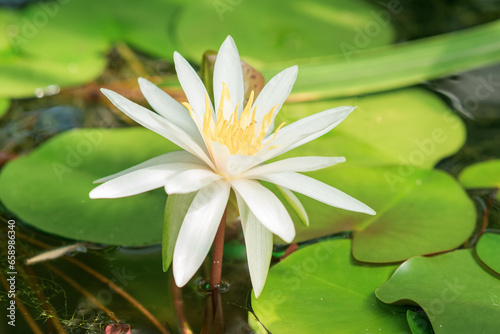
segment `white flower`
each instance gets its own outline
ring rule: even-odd
[[[220,47],[215,63],[213,81],[215,109],[200,78],[184,58],[175,51],[174,58],[178,78],[189,102],[182,105],[147,80],[140,78],[139,83],[142,92],[157,114],[132,102],[112,91],[101,89],[115,106],[141,125],[163,136],[185,150],[165,154],[95,182],[106,182],[90,191],[90,198],[116,198],[134,195],[161,187],[169,194],[197,193],[184,219],[176,241],[173,257],[173,271],[177,286],[184,286],[201,266],[212,244],[232,188],[236,194],[246,245],[249,268],[255,295],[259,296],[265,283],[271,258],[273,233],[290,243],[295,238],[295,229],[289,214],[278,198],[257,180],[267,181],[282,187],[295,206],[303,208],[291,191],[297,192],[332,206],[352,211],[375,214],[371,208],[337,189],[299,173],[321,169],[346,160],[342,157],[297,157],[266,164],[264,162],[319,137],[328,132],[345,119],[354,108],[345,106],[327,110],[305,118],[286,126],[280,125],[274,133],[270,134],[275,116],[290,93],[297,75],[297,66],[287,68],[270,80],[255,100],[252,92],[247,104],[243,106],[244,88],[241,62],[234,40],[229,36]]]

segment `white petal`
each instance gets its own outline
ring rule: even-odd
[[[134,166],[117,173],[108,176],[94,181],[94,183],[101,183],[129,173],[143,168],[166,164],[171,163],[187,163],[201,166],[202,167],[207,165],[204,162],[192,154],[185,151],[174,151],[153,158]]]
[[[260,223],[239,195],[237,195],[237,199],[241,222],[245,240],[246,250],[250,275],[255,297],[258,298],[261,293],[265,283],[270,265],[272,255],[273,243],[273,237],[271,232]]]
[[[147,128],[161,135],[180,147],[197,156],[210,166],[214,166],[203,149],[187,134],[182,130],[164,118],[112,91],[105,89],[101,89],[101,90],[115,106],[135,121]]]
[[[326,157],[308,156],[306,157],[298,157],[285,159],[275,162],[258,166],[249,170],[241,176],[245,178],[251,178],[257,175],[264,174],[288,172],[305,172],[312,171],[329,167],[338,163],[345,162],[345,157]]]
[[[298,71],[298,66],[292,66],[282,71],[272,78],[265,86],[259,94],[254,104],[257,108],[256,115],[256,120],[259,125],[262,122],[263,118],[273,107],[277,105],[277,107],[274,111],[274,118],[289,95],[292,89],[296,79]]]
[[[194,112],[200,120],[204,120],[205,108],[205,99],[207,91],[203,83],[198,75],[191,66],[178,52],[174,52],[174,61],[178,79]]]
[[[310,224],[308,215],[305,209],[300,201],[294,193],[288,189],[287,188],[276,185],[277,189],[281,192],[285,199],[289,204],[295,212],[303,224],[304,225],[308,227]]]
[[[301,119],[281,129],[274,140],[268,139],[269,147],[278,146],[271,149],[265,149],[258,152],[258,155],[267,160],[313,140],[325,134],[330,131],[344,120],[354,109],[354,107],[347,106],[344,106],[324,111]]]
[[[351,211],[360,212],[372,215],[376,214],[375,211],[356,199],[331,186],[307,176],[296,173],[279,173],[277,174],[269,174],[260,176],[259,179],[280,185],[291,190],[302,194],[331,206]]]
[[[89,197],[93,199],[98,198],[117,198],[130,196],[145,192],[164,186],[170,177],[182,171],[192,168],[199,168],[199,165],[195,165],[183,163],[173,163],[169,164],[152,166],[130,172],[115,178],[102,184],[95,188],[90,192]]]
[[[226,170],[226,166],[231,155],[229,150],[225,145],[220,143],[216,141],[212,142],[211,141],[213,159],[216,165],[217,169],[221,171],[225,171]]]
[[[257,219],[268,229],[273,233],[277,235],[286,242],[291,243],[295,235],[295,229],[292,220],[285,207],[273,193],[256,181],[243,179],[236,179],[230,181],[233,188],[238,195],[243,199]]]
[[[175,245],[178,235],[186,214],[196,194],[195,192],[187,194],[179,194],[169,195],[166,202],[162,236],[162,254],[163,272],[167,271],[172,262]]]
[[[231,155],[227,161],[226,170],[229,175],[233,176],[237,176],[241,174],[247,170],[251,167],[259,163],[263,162],[262,158],[257,156],[235,155]]]
[[[168,133],[165,128],[162,127],[164,119],[158,115],[147,109],[141,106],[110,90],[102,88],[101,91],[113,104],[128,116],[135,121],[145,127],[167,138],[168,140]]]
[[[226,84],[228,88],[233,107],[235,107],[237,103],[240,103],[239,110],[241,114],[243,107],[244,92],[242,66],[236,45],[231,36],[228,36],[221,46],[217,55],[214,67],[213,85],[215,110],[218,110],[222,91],[222,83]],[[234,111],[228,109],[230,114]]]
[[[188,211],[182,224],[174,250],[173,265],[173,272],[175,281],[178,287],[182,287],[189,281],[199,268],[203,262],[214,240],[219,224],[228,201],[230,189],[229,184],[225,181],[217,181],[200,190],[194,199]]]
[[[165,184],[168,177],[172,172],[165,170],[153,170],[149,167],[144,169],[134,171],[125,175],[115,178],[102,184],[95,188],[88,194],[91,199],[104,198],[118,198],[130,196],[149,191],[161,187]]]
[[[141,91],[152,108],[162,116],[173,124],[177,126],[193,138],[199,144],[203,144],[203,140],[197,127],[190,115],[187,109],[168,94],[158,87],[149,81],[143,78],[138,79]]]
[[[172,178],[166,183],[165,188],[167,194],[184,194],[192,192],[197,191],[213,182],[221,179],[222,177],[210,170],[206,169],[191,169],[180,173],[176,175]]]

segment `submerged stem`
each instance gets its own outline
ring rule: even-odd
[[[185,334],[194,334],[190,327],[185,315],[184,310],[183,300],[181,288],[177,287],[175,283],[174,279],[171,279],[171,289],[174,301],[175,312],[176,312],[179,328],[180,333]]]
[[[496,197],[498,190],[496,190],[489,194],[488,198],[485,203],[482,218],[482,223],[480,228],[478,232],[476,233],[475,234],[473,238],[467,242],[465,246],[468,248],[474,247],[479,239],[485,232],[488,226],[489,220],[489,215],[491,207]]]
[[[19,312],[24,318],[26,322],[32,331],[33,334],[43,334],[43,332],[31,315],[28,311],[23,302],[15,296],[14,299],[16,303],[16,307]],[[7,291],[9,291],[10,287],[10,283],[8,283],[5,276],[0,272],[0,282],[6,290]]]
[[[225,231],[226,215],[227,210],[225,210],[223,215],[215,237],[213,245],[212,260],[211,274],[210,283],[212,289],[218,289],[221,283],[222,263],[223,256],[224,238]]]
[[[217,316],[222,324],[222,307],[220,299],[220,290],[222,267],[223,254],[224,240],[226,220],[227,208],[226,208],[221,219],[213,244],[212,261],[211,271],[210,286],[212,302],[213,313]]]

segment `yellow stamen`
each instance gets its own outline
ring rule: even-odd
[[[282,122],[275,131],[272,138],[264,145],[261,147],[265,147],[266,146],[273,141],[276,137],[278,132],[286,123],[287,122]],[[278,147],[281,145],[277,144],[279,145],[274,145],[269,147],[268,150],[270,150]]]
[[[216,121],[214,122],[208,94],[205,97],[205,113],[202,125],[199,126],[209,150],[212,151],[211,146],[211,142],[218,142],[226,146],[231,154],[249,155],[253,155],[263,149],[275,139],[278,131],[286,124],[282,122],[276,130],[271,140],[269,140],[263,146],[262,142],[265,137],[274,116],[274,113],[278,105],[274,106],[269,112],[265,114],[260,124],[257,124],[256,117],[257,112],[256,107],[252,108],[254,101],[254,91],[251,91],[248,101],[241,114],[238,116],[239,102],[235,107],[231,116],[227,115],[230,119],[225,119],[224,114],[224,102],[230,103],[230,96],[227,84],[223,83],[219,107],[216,114]],[[187,103],[182,103],[189,111],[192,118],[196,120],[192,107]],[[278,146],[271,146],[266,149],[272,149]]]
[[[185,102],[182,102],[182,106],[183,104],[188,110],[192,119],[195,119],[195,117],[193,113],[193,110],[189,103]]]
[[[222,86],[223,84],[223,89],[222,89],[220,102],[218,111],[217,112],[217,118],[219,119],[222,114],[223,116],[223,112],[224,108],[223,109],[225,99],[230,100],[230,95],[229,90],[226,84],[223,81]]]
[[[249,97],[247,104],[243,111],[242,115],[250,114],[251,107],[253,103],[254,95],[254,91],[252,90]],[[252,115],[252,121],[256,120],[255,119],[255,116],[256,108],[254,108],[254,111]]]
[[[210,108],[210,100],[208,94],[206,94],[205,99],[205,111],[203,125],[203,131],[205,134],[209,134],[210,133],[209,137],[211,136],[212,120],[212,112]]]
[[[274,140],[276,137],[278,132],[286,123],[287,122],[282,122],[275,131],[273,136],[271,140],[270,141]]]

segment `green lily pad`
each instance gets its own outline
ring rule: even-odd
[[[293,253],[284,260],[271,268],[261,296],[257,300],[252,294],[252,308],[260,322],[273,334],[288,333],[324,333],[328,332],[343,333],[409,333],[405,315],[406,310],[402,308],[387,308],[377,301],[373,291],[377,286],[386,281],[396,268],[394,265],[380,266],[361,264],[352,259],[350,254],[351,242],[347,240],[333,240],[309,246]],[[267,332],[249,314],[249,320],[260,334]]]
[[[302,241],[344,231],[354,231],[353,254],[357,260],[371,262],[386,262],[401,261],[414,256],[454,249],[462,244],[472,233],[475,225],[475,208],[467,195],[454,179],[444,173],[427,169],[432,167],[442,158],[458,150],[465,140],[465,131],[462,121],[450,112],[444,103],[433,94],[418,88],[413,88],[355,99],[286,105],[280,120],[292,121],[319,111],[341,105],[355,105],[359,106],[343,123],[323,137],[291,151],[288,156],[309,155],[346,156],[347,162],[309,175],[341,190],[364,202],[379,213],[374,217],[333,208],[303,196],[298,195],[310,217],[310,227],[304,228],[296,218],[297,237],[294,241]]]
[[[77,1],[64,4],[54,2],[38,2],[31,5],[19,12],[5,9],[0,10],[0,41],[0,97],[17,97],[33,96],[37,88],[44,88],[50,85],[71,86],[84,83],[92,80],[102,73],[106,65],[105,53],[109,46],[98,34],[97,28],[93,28],[89,23],[88,17],[75,12],[72,18],[65,13],[83,2]],[[80,29],[76,33],[73,28],[83,21],[87,24],[87,31]],[[92,8],[87,4],[83,4],[87,8]]]
[[[173,59],[173,53],[176,49],[173,45],[171,32],[174,27],[175,19],[185,2],[181,0],[154,0],[142,1],[140,6],[134,5],[124,5],[122,0],[110,0],[99,3],[105,13],[113,13],[113,18],[116,29],[113,40],[122,40],[137,49],[155,56],[171,60]],[[200,59],[202,54],[199,54],[197,59]]]
[[[500,311],[500,280],[483,270],[474,258],[471,250],[459,250],[445,254],[431,257],[416,257],[407,261],[400,266],[389,280],[375,291],[377,297],[385,303],[410,304],[416,303],[422,307],[427,314],[436,334],[476,333],[487,334],[497,333],[500,326],[500,319],[498,315]]]
[[[320,138],[290,152],[289,155],[325,155],[346,156],[347,162],[341,165],[346,167],[359,166],[380,166],[393,165],[400,166],[404,175],[411,173],[412,167],[431,168],[441,159],[458,151],[465,142],[465,127],[460,118],[453,114],[441,98],[430,92],[420,88],[407,88],[388,93],[375,94],[357,98],[317,102],[285,104],[279,115],[279,122],[284,121],[288,124],[303,117],[328,109],[344,105],[358,106],[349,117],[332,131]]]
[[[163,0],[150,0],[141,2],[141,6],[128,6],[117,0],[106,0],[97,2],[90,5],[84,0],[36,2],[19,11],[0,9],[0,59],[0,97],[20,97],[33,96],[35,89],[55,85],[63,87],[82,84],[93,80],[101,74],[107,63],[106,53],[116,41],[127,42],[141,50],[170,59],[174,51],[168,34],[170,18],[174,16],[180,4]]]
[[[79,85],[83,83],[91,81],[100,75],[106,66],[106,62],[104,58],[100,57],[90,57],[73,62],[62,62],[39,58],[35,60],[30,58],[11,58],[1,62],[0,67],[0,98],[5,97],[19,97],[34,96],[37,88],[45,88],[51,85],[56,85],[62,87]]]
[[[110,46],[108,39],[103,33],[105,13],[83,1],[78,0],[59,3],[58,1],[33,3],[21,11],[17,21],[11,23],[11,31],[15,32],[10,37],[14,51],[22,57],[48,59],[63,62],[76,62],[81,59],[98,56],[103,58]],[[91,14],[92,20],[88,20]]]
[[[452,177],[440,171],[420,169],[415,169],[412,174],[406,177],[399,176],[399,167],[343,168],[335,166],[331,168],[309,174],[310,176],[346,192],[370,206],[378,213],[375,217],[334,208],[299,194],[297,195],[310,215],[310,227],[305,227],[296,220],[295,226],[297,233],[295,242],[305,241],[326,235],[347,231],[353,231],[353,255],[357,260],[378,263],[402,261],[414,256],[433,253],[457,248],[469,238],[475,228],[475,207],[465,192]]]
[[[166,196],[162,189],[134,196],[117,199],[89,199],[89,193],[96,185],[91,183],[97,179],[118,172],[153,157],[177,149],[174,145],[158,135],[146,129],[137,127],[122,129],[85,129],[69,131],[53,138],[45,143],[28,155],[10,162],[0,172],[0,199],[6,207],[27,223],[43,231],[72,239],[119,245],[149,245],[161,242],[163,216]]]
[[[481,238],[478,243],[476,247],[476,252],[482,262],[486,264],[489,268],[500,274],[500,234],[490,233],[485,233]]]
[[[493,188],[500,189],[500,160],[492,160],[474,164],[465,168],[462,172],[459,177],[460,182],[467,188]],[[500,190],[497,190],[496,200],[500,200]]]
[[[383,11],[363,1],[317,0],[305,2],[298,0],[279,2],[262,0],[248,1],[218,1],[206,0],[190,2],[179,14],[175,39],[178,52],[194,60],[199,60],[201,55],[208,49],[217,49],[228,34],[234,38],[238,46],[240,54],[254,66],[264,63],[290,61],[299,58],[308,58],[334,54],[341,54],[348,48],[347,43],[357,45],[360,50],[387,44],[393,41],[395,34],[390,22],[380,16]],[[204,38],[199,38],[200,30],[204,32]]]

